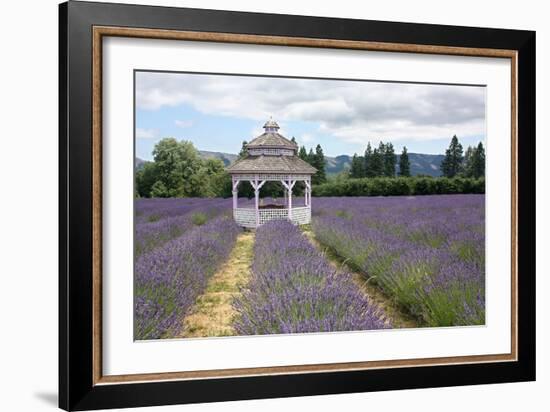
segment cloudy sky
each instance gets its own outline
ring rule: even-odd
[[[485,140],[485,87],[392,83],[357,81],[275,78],[171,73],[137,72],[136,77],[136,156],[150,160],[154,144],[165,136],[192,141],[198,149],[234,153],[239,152],[243,139],[248,141],[262,133],[262,125],[271,115],[280,125],[282,134],[289,138],[294,136],[300,145],[310,147],[320,143],[327,155],[362,153],[369,141],[376,146],[380,140],[392,142],[399,153],[404,145],[410,152],[439,154],[445,151],[453,134],[457,135],[463,146],[473,145]]]

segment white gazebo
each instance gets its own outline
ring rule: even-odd
[[[308,224],[311,220],[311,177],[318,170],[297,156],[298,146],[278,133],[279,127],[275,121],[269,119],[264,126],[265,132],[246,145],[247,156],[237,160],[227,168],[232,177],[233,209],[233,215],[236,222],[241,226],[248,228],[255,228],[268,221],[286,219],[295,224]],[[284,188],[285,198],[283,205],[260,205],[260,190],[267,181],[279,181]],[[249,181],[253,188],[255,193],[254,207],[238,207],[238,186],[241,181]],[[305,193],[303,205],[293,207],[292,200],[292,191],[297,181],[303,181],[305,186]]]

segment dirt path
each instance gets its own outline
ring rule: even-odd
[[[239,288],[248,282],[250,275],[250,268],[253,256],[254,232],[243,232],[237,238],[236,243],[228,259],[209,281],[206,290],[197,300],[189,315],[183,319],[184,326],[179,337],[206,337],[235,335],[232,325],[234,313],[231,303],[234,297],[239,294]]]
[[[414,328],[419,326],[413,318],[403,312],[389,299],[378,289],[368,283],[363,275],[351,269],[337,256],[317,241],[314,234],[309,228],[303,231],[305,235],[317,249],[321,250],[329,261],[335,268],[339,269],[345,266],[345,270],[351,274],[355,282],[363,293],[367,296],[369,300],[380,307],[392,324],[394,328]]]

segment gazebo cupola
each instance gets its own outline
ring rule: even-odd
[[[270,119],[263,125],[265,132],[246,145],[247,155],[237,160],[227,168],[232,177],[233,191],[233,215],[236,222],[243,227],[255,228],[270,220],[281,219],[286,219],[296,224],[308,224],[311,220],[311,177],[318,170],[297,156],[298,146],[278,132],[280,128],[275,120]],[[280,207],[274,205],[263,207],[259,205],[260,190],[267,181],[277,181],[281,183],[284,189],[285,197],[285,204]],[[238,207],[238,186],[241,181],[249,181],[255,192],[254,208],[250,207]],[[292,192],[297,181],[303,181],[305,186],[303,205],[293,207]]]

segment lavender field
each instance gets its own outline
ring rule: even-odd
[[[352,271],[377,289],[387,302],[414,319],[417,326],[435,326],[479,325],[485,323],[485,218],[484,195],[439,195],[414,197],[368,197],[314,198],[312,224],[305,227],[294,226],[286,221],[269,222],[247,237],[252,243],[250,261],[239,263],[248,268],[244,284],[232,295],[230,309],[224,315],[234,335],[247,335],[364,330],[394,327],[391,320],[360,285]],[[231,254],[244,233],[234,222],[231,215],[231,199],[136,199],[135,212],[134,339],[154,339],[182,337],[183,320],[193,311],[212,278],[231,262]],[[225,293],[220,288],[212,293]]]
[[[167,241],[180,236],[193,227],[202,225],[210,218],[221,215],[231,217],[230,204],[226,199],[192,199],[137,199],[135,205],[136,222],[135,227],[135,255],[138,256],[161,245]]]
[[[433,326],[477,325],[485,323],[485,205],[484,195],[439,195],[435,196],[372,198],[324,198],[317,199],[312,226],[316,239],[377,285],[391,299],[400,305],[403,310],[418,318],[420,325]]]

